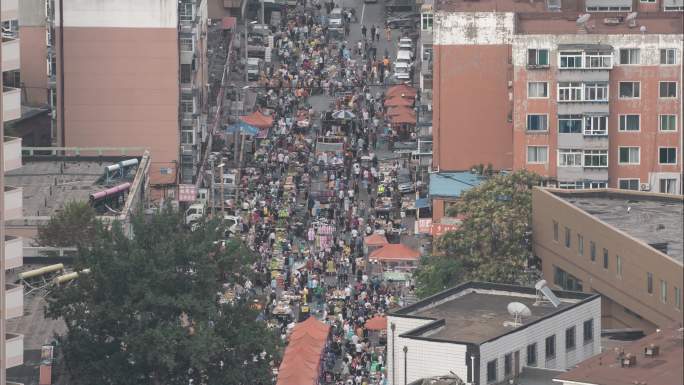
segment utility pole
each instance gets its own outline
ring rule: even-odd
[[[209,172],[211,176],[210,187],[210,194],[211,198],[210,200],[211,206],[210,211],[212,219],[214,217],[215,209],[215,175],[214,160],[215,159],[211,158],[209,159],[210,163],[210,170]]]
[[[6,294],[5,287],[5,235],[4,212],[4,155],[4,132],[2,92],[0,92],[0,141],[3,141],[0,144],[0,385],[6,385],[6,313],[5,315],[6,307],[5,299]],[[2,50],[0,45],[0,75],[2,72]],[[2,76],[0,76],[0,90],[4,88]],[[0,0],[0,17],[2,12],[1,7],[2,0]]]
[[[224,169],[225,163],[222,162],[218,167],[219,168],[220,176],[220,206],[222,219],[225,214],[224,207],[225,198],[224,193],[224,187],[225,183],[224,176]]]

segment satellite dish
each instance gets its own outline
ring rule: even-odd
[[[508,321],[504,322],[504,326],[510,326],[515,327],[522,326],[522,318],[532,316],[531,311],[525,304],[518,302],[510,302],[507,306],[508,313],[514,317],[513,322]]]
[[[638,12],[633,12],[629,14],[628,14],[625,19],[627,21],[631,21],[636,19],[638,15]]]
[[[591,14],[586,13],[579,16],[576,22],[579,25],[585,24],[591,17]]]

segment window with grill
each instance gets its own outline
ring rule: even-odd
[[[559,67],[564,69],[571,68],[582,68],[582,52],[574,51],[565,51],[559,53]]]
[[[584,159],[583,166],[589,168],[595,168],[608,167],[608,150],[584,150]]]
[[[582,133],[582,115],[558,115],[558,123],[559,133]]]
[[[608,83],[586,83],[584,86],[584,100],[597,102],[604,101],[608,101]]]
[[[582,95],[583,87],[582,83],[574,82],[562,82],[558,84],[558,101],[565,102],[578,101],[582,101]]]
[[[559,153],[558,166],[561,167],[582,167],[582,159],[583,151],[578,149],[559,149]]]
[[[584,135],[589,136],[604,136],[608,134],[608,116],[600,115],[585,116]]]
[[[640,147],[619,147],[618,151],[619,153],[619,164],[640,164]]]

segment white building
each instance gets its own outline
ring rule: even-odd
[[[470,384],[482,385],[501,383],[520,374],[526,367],[565,370],[600,352],[600,332],[601,310],[600,296],[576,292],[554,291],[561,303],[557,308],[546,301],[539,302],[536,290],[528,287],[478,282],[469,282],[442,292],[394,312],[388,316],[388,332],[387,375],[391,385],[407,384],[419,379],[453,373]],[[507,326],[514,321],[506,308],[510,302],[519,302],[530,308],[531,316],[523,317],[519,326]]]

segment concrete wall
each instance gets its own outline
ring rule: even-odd
[[[526,366],[527,360],[527,345],[537,343],[537,367],[542,368],[560,370],[565,370],[590,357],[600,352],[600,341],[601,299],[597,298],[589,302],[582,304],[570,310],[544,320],[519,331],[480,345],[480,384],[487,384],[487,363],[495,359],[497,360],[497,381],[504,381],[504,355],[520,351],[519,370]],[[546,360],[545,351],[545,339],[552,335],[556,335],[556,354],[554,359]],[[576,348],[567,351],[565,343],[565,330],[575,325]],[[593,320],[593,340],[584,344],[583,339],[583,323],[588,320]]]
[[[44,24],[43,26],[20,26],[19,30],[21,63],[20,74],[21,80],[24,88],[22,98],[23,104],[34,106],[43,106],[48,104],[48,89],[47,56],[46,31]]]
[[[63,0],[65,27],[88,27],[137,28],[176,28],[178,16],[178,0],[172,0]],[[56,3],[55,18],[55,25],[60,26],[60,19],[59,8]]]
[[[389,385],[398,385],[404,383],[404,367],[403,346],[409,346],[409,349],[412,353],[412,358],[419,350],[418,345],[413,345],[411,340],[398,337],[402,334],[414,329],[432,322],[432,320],[388,316],[387,325],[387,356],[386,354],[387,369],[386,373]],[[409,369],[406,374],[417,375],[417,369],[411,369],[413,361],[409,361]],[[395,324],[396,328],[393,333],[391,329],[391,324]],[[409,382],[421,377],[410,377]],[[393,349],[396,349],[396,351],[393,359]],[[420,370],[427,370],[424,365]],[[445,360],[447,357],[443,355],[442,359]],[[424,353],[424,349],[419,351]]]
[[[620,306],[611,305],[605,308],[603,328],[625,327],[644,328],[646,333],[653,332],[656,326],[664,327],[677,322],[682,323],[682,312],[676,309],[673,303],[675,286],[682,289],[684,282],[682,263],[657,251],[643,242],[632,237],[612,227],[545,190],[535,189],[533,193],[533,219],[534,253],[542,260],[543,276],[551,285],[554,281],[554,266],[559,267],[582,281],[584,292],[598,292]],[[563,238],[563,229],[567,226],[571,231],[571,248],[566,248],[562,242],[558,242],[553,240],[553,221],[559,222],[559,241]],[[660,279],[668,282],[668,303],[661,303],[660,298]],[[615,264],[616,254],[622,258],[622,277],[617,276]],[[653,273],[653,294],[647,292],[647,272]],[[602,263],[604,247],[609,251],[609,269],[604,269]],[[581,257],[578,252],[577,234],[582,235],[584,242],[584,252]],[[596,246],[596,261],[592,262],[590,258],[590,244],[593,240]],[[625,308],[641,316],[646,322],[641,321],[637,322],[625,312]]]

